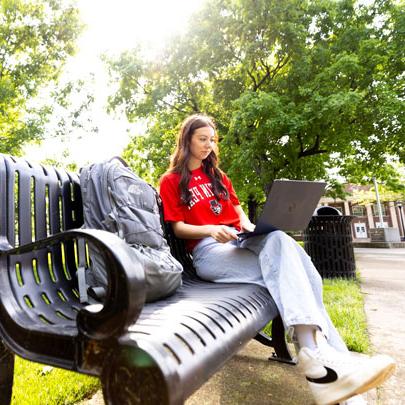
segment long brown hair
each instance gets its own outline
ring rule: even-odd
[[[198,129],[204,127],[211,127],[214,131],[216,136],[216,128],[214,122],[210,117],[200,114],[196,114],[188,117],[182,123],[177,139],[177,146],[172,156],[168,172],[180,174],[180,180],[179,185],[182,202],[187,205],[191,202],[192,196],[188,188],[191,177],[191,173],[187,166],[191,156],[190,149],[191,138],[194,132]],[[218,168],[219,159],[215,147],[204,161],[202,161],[202,170],[210,178],[212,185],[212,191],[217,199],[229,199],[229,194],[222,181],[222,171]]]

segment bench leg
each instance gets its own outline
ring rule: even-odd
[[[2,340],[0,340],[0,405],[9,405],[11,402],[12,391],[14,371],[14,354],[7,349]]]
[[[106,404],[111,405],[153,404],[160,405],[166,405],[179,402],[169,400],[169,394],[167,388],[167,384],[161,370],[157,367],[152,358],[144,351],[138,348],[134,348],[126,347],[111,355],[105,364],[101,378],[104,400]]]
[[[271,360],[282,362],[290,364],[295,365],[296,363],[291,354],[287,345],[285,337],[284,325],[280,316],[277,316],[272,322],[272,337],[270,337],[264,333],[260,333],[254,338],[258,341],[266,346],[273,347],[275,352],[273,352],[272,357],[268,358]]]

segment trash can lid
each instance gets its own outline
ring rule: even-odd
[[[342,215],[342,212],[336,208],[335,207],[327,206],[322,206],[315,209],[313,216],[331,216]]]

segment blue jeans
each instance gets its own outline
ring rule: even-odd
[[[285,327],[289,334],[293,336],[293,325],[314,325],[320,328],[331,346],[340,351],[348,350],[331,321],[324,306],[322,296],[322,280],[310,258],[296,241],[281,231],[275,231],[267,235],[249,238],[240,244],[234,241],[223,244],[217,242],[211,237],[204,238],[193,250],[193,261],[198,275],[203,279],[215,282],[234,283],[253,283],[267,288],[274,300],[279,311]]]

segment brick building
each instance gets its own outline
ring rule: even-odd
[[[352,221],[352,233],[354,241],[361,242],[370,241],[370,229],[383,227],[380,221],[378,208],[375,200],[367,203],[359,201],[359,197],[348,196],[345,200],[323,197],[319,205],[336,207],[343,215],[350,215],[354,217]],[[403,241],[405,238],[405,201],[381,201],[382,214],[384,227],[389,227],[398,228]],[[346,188],[348,192],[361,189],[369,191],[370,187],[360,186],[353,186],[351,185]]]

